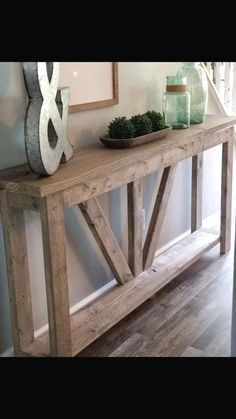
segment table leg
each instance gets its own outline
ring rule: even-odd
[[[127,195],[128,217],[128,251],[129,265],[132,272],[134,276],[139,275],[143,270],[143,254],[142,241],[143,225],[142,206],[143,208],[142,199],[142,179],[139,179],[133,182],[132,182],[127,185]]]
[[[202,226],[202,191],[203,171],[203,153],[201,153],[192,157],[192,194],[191,223],[191,231],[192,233],[197,230]]]
[[[40,206],[42,228],[45,270],[45,274],[48,312],[50,347],[51,356],[64,357],[72,356],[70,319],[69,306],[69,298],[67,274],[65,238],[64,211],[62,196],[61,194],[55,194],[43,199]]]
[[[232,180],[233,158],[233,148],[234,128],[232,127],[229,133],[229,138],[228,142],[222,144],[222,172],[221,195],[221,240],[220,251],[222,254],[226,253],[230,250],[231,244],[231,224],[232,202]]]
[[[28,260],[25,227],[24,210],[21,208],[14,207],[9,204],[8,196],[5,192],[1,192],[2,196],[1,202],[2,202],[1,208],[3,225],[3,229],[8,276],[11,315],[12,319],[12,329],[14,350],[16,356],[21,356],[23,348],[34,341],[34,337],[33,321],[32,308],[30,282],[28,266]]]

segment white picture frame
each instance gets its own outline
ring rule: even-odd
[[[70,96],[69,111],[70,113],[83,111],[93,109],[102,108],[115,105],[119,103],[118,78],[118,62],[60,62],[60,68],[59,87],[69,87],[70,91]]]

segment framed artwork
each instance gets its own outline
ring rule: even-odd
[[[59,87],[70,87],[70,96],[69,111],[70,113],[106,107],[118,104],[119,100],[118,81],[118,62],[60,62],[60,70]]]

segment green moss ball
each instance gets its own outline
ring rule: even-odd
[[[131,121],[134,127],[135,131],[135,137],[136,137],[151,133],[152,131],[152,124],[149,118],[145,115],[136,115],[131,118]]]
[[[112,121],[109,123],[108,128],[108,133],[111,139],[120,139],[133,138],[135,134],[135,129],[131,121],[124,116],[125,117],[117,117]]]
[[[149,111],[145,113],[145,114],[150,120],[152,124],[152,131],[154,132],[159,130],[164,129],[165,125],[165,120],[161,113],[154,111]]]

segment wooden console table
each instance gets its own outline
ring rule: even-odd
[[[191,126],[188,130],[174,131],[167,138],[131,149],[113,150],[104,148],[100,143],[76,151],[73,159],[65,165],[61,165],[57,173],[50,178],[39,178],[31,173],[26,165],[0,172],[1,205],[8,272],[14,348],[16,356],[74,356],[159,290],[216,244],[221,243],[221,254],[230,250],[233,145],[235,117],[220,117],[208,116],[203,124]],[[64,217],[64,208],[78,205],[89,227],[117,281],[117,286],[85,308],[70,316],[68,290]],[[174,178],[177,162],[192,156],[192,233],[156,258],[155,256],[157,241]],[[42,228],[49,327],[49,331],[36,339],[34,337],[30,284],[28,268],[24,213],[24,208],[40,212]],[[219,235],[205,231],[201,227],[202,152],[222,143],[221,231]],[[129,257],[127,261],[104,215],[96,197],[121,186],[127,184],[128,204],[128,231]],[[146,238],[142,247],[142,178],[160,169],[164,169]]]

